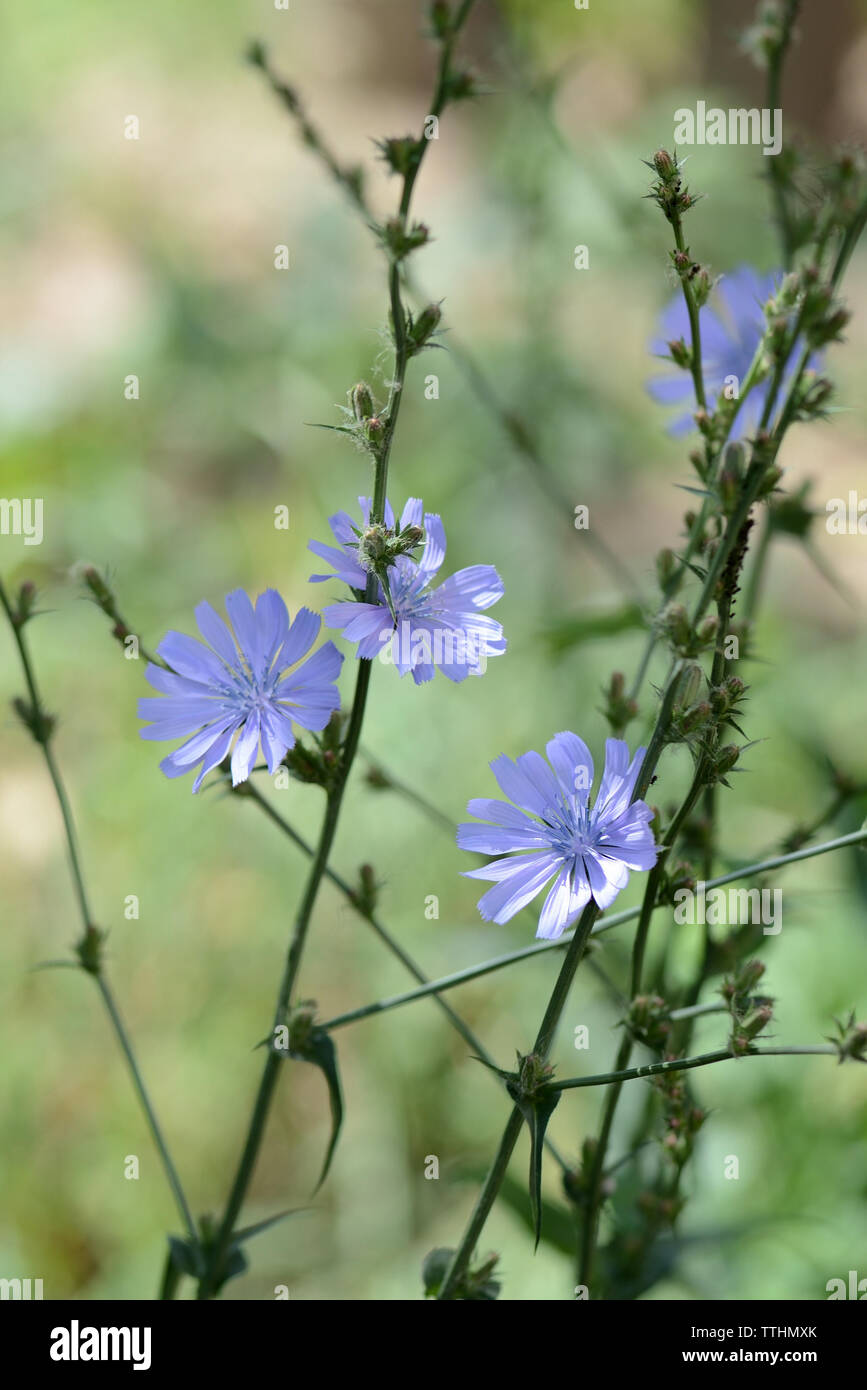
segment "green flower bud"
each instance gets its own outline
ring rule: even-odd
[[[739,1036],[751,1040],[760,1034],[773,1018],[773,1009],[771,1005],[765,1004],[752,1010],[742,1019],[737,1023],[737,1031]]]
[[[705,268],[701,268],[692,279],[693,293],[697,307],[702,308],[707,302],[712,286],[711,278]]]
[[[750,959],[740,966],[734,977],[734,982],[736,993],[741,994],[747,994],[752,991],[766,972],[766,965],[759,959]]]
[[[847,1060],[867,1061],[867,1023],[856,1023],[854,1011],[852,1011],[845,1023],[837,1020],[838,1037],[829,1039],[837,1045],[840,1063]]]
[[[733,744],[725,746],[719,750],[716,757],[715,770],[717,778],[723,777],[734,767],[738,760],[740,755],[740,750],[738,746]]]
[[[413,136],[409,135],[402,137],[393,137],[377,142],[382,158],[389,166],[392,172],[405,176],[410,173],[420,156],[420,150],[418,140]]]
[[[710,719],[712,712],[711,705],[706,701],[701,701],[685,711],[678,721],[680,730],[685,734],[694,732],[705,725]]]
[[[99,975],[101,970],[102,960],[102,950],[107,934],[94,926],[89,924],[86,928],[83,936],[76,946],[75,950],[82,968],[90,974]]]
[[[37,597],[37,590],[35,584],[31,581],[25,581],[20,586],[17,595],[17,600],[12,612],[11,621],[16,628],[21,628],[32,617]]]
[[[660,620],[662,630],[676,648],[683,649],[687,647],[691,638],[691,629],[689,617],[683,604],[675,603],[669,603],[662,612]]]
[[[466,71],[449,72],[445,86],[445,96],[448,101],[457,101],[472,98],[477,94],[478,89],[476,81],[472,74]]]
[[[676,559],[673,550],[664,547],[656,556],[656,574],[661,589],[665,590],[677,568]]]
[[[350,394],[355,417],[360,423],[369,420],[374,414],[374,406],[372,394],[370,388],[365,382],[361,381],[354,386]]]
[[[353,901],[357,908],[368,918],[372,916],[375,910],[378,898],[379,888],[373,868],[370,864],[363,864],[359,871],[358,885],[353,891]]]
[[[433,0],[430,9],[430,18],[432,30],[435,37],[442,40],[448,37],[451,29],[452,19],[450,8],[446,0]]]
[[[706,684],[704,674],[700,666],[693,662],[686,666],[681,673],[674,707],[676,711],[683,711],[695,704],[704,689]]]
[[[409,337],[410,349],[413,354],[418,352],[425,346],[436,331],[441,321],[442,313],[439,304],[429,304],[422,310],[409,329]]]
[[[12,707],[21,721],[29,731],[36,742],[43,745],[47,745],[56,727],[56,718],[39,707],[20,697],[15,697],[12,701]]]
[[[667,344],[671,358],[678,367],[686,369],[690,369],[692,358],[691,350],[686,343],[683,338],[670,341]]]

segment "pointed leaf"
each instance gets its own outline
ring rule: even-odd
[[[235,1232],[233,1238],[234,1243],[238,1244],[251,1238],[288,1217],[301,1209],[290,1209],[277,1214]]]
[[[331,1136],[319,1178],[313,1191],[314,1196],[327,1177],[341,1128],[343,1116],[343,1100],[335,1046],[329,1034],[322,1029],[314,1028],[302,1050],[291,1051],[287,1054],[297,1060],[302,1060],[319,1067],[325,1077],[328,1088],[332,1120]]]
[[[551,1116],[559,1101],[561,1092],[545,1087],[540,1088],[531,1100],[512,1083],[506,1087],[528,1126],[531,1142],[529,1176],[529,1192],[535,1232],[535,1248],[538,1248],[541,1232],[542,1209],[541,1204],[541,1179],[545,1132]]]
[[[542,1219],[542,1240],[557,1250],[574,1258],[578,1247],[578,1224],[571,1211],[559,1204],[544,1198],[540,1204]],[[532,1215],[527,1210],[526,1194],[521,1184],[507,1175],[500,1189],[500,1198],[530,1229],[534,1229]]]

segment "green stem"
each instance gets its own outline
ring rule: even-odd
[[[284,1023],[291,1001],[316,900],[334,840],[344,793],[357,749],[365,709],[371,674],[371,661],[360,661],[351,716],[341,756],[340,772],[329,795],[318,843],[292,933],[274,1012],[274,1028]],[[201,1301],[212,1296],[255,1168],[273,1098],[282,1059],[277,1051],[269,1046],[244,1146],[205,1274],[200,1283],[198,1297]]]
[[[0,580],[0,601],[13,633],[32,706],[42,731],[41,737],[34,736],[42,751],[60,808],[74,887],[85,935],[95,930],[89,904],[73,817],[61,775],[50,744],[50,733],[45,724],[45,714],[34,671],[24,638],[22,624],[17,621],[4,586]],[[135,1089],[162,1162],[165,1174],[184,1224],[193,1243],[197,1243],[198,1236],[182,1186],[158,1122],[155,1111],[146,1088],[130,1040],[107,982],[100,968],[86,970],[95,980],[107,1010],[115,1035],[128,1064]]]
[[[425,987],[430,985],[429,979],[377,916],[360,906],[356,895],[349,883],[329,867],[325,867],[325,875],[339,890],[358,914],[372,929],[388,949],[404,966],[411,975]],[[477,1056],[491,1068],[495,1067],[494,1059],[458,1013],[434,991],[428,991],[458,1033]],[[310,858],[315,851],[297,832],[250,783],[245,794],[255,802],[281,831]],[[569,1164],[546,1138],[546,1145],[564,1172],[569,1171]]]
[[[109,985],[101,972],[94,977],[108,1013],[115,1033],[125,1057],[154,1142],[161,1158],[166,1175],[188,1233],[194,1245],[198,1243],[198,1233],[182,1187],[166,1144],[146,1088],[128,1035]]]
[[[707,403],[703,375],[703,367],[701,350],[700,313],[690,280],[682,274],[680,279],[689,319],[691,336],[690,368],[693,379],[695,396],[698,406],[703,409],[707,409]],[[687,252],[683,233],[682,222],[679,212],[675,212],[672,217],[672,224],[677,250],[682,253]]]
[[[434,980],[419,988],[362,1006],[325,1022],[321,1026],[330,1031],[435,994],[439,994],[528,958],[568,947],[574,937],[564,937],[556,941],[539,942]],[[706,882],[706,891],[777,869],[796,862],[842,848],[857,846],[867,841],[867,827],[817,846],[808,847],[739,868]],[[643,909],[636,907],[606,917],[594,925],[591,935],[595,936],[639,917]]]
[[[780,108],[782,72],[786,55],[791,41],[792,31],[800,5],[800,0],[786,0],[782,21],[782,35],[780,44],[773,50],[768,62],[767,105],[771,113]],[[768,175],[771,185],[777,224],[781,242],[783,265],[786,270],[791,268],[794,252],[793,230],[787,202],[784,176],[779,161],[779,156],[769,158]]]
[[[689,1058],[659,1061],[627,1069],[616,1068],[611,1072],[594,1076],[571,1078],[550,1083],[550,1089],[560,1091],[595,1086],[616,1084],[619,1088],[626,1081],[651,1077],[673,1072],[685,1071],[726,1061],[742,1060],[746,1057],[776,1055],[818,1055],[839,1056],[839,1050],[833,1045],[809,1045],[756,1048],[738,1059],[727,1048]]]
[[[291,939],[275,1010],[275,1027],[283,1022],[289,1008],[318,892],[326,873],[346,785],[358,749],[373,662],[361,659],[349,723],[342,750],[339,774],[329,793],[322,828]],[[256,1163],[276,1086],[281,1057],[273,1048],[269,1048],[238,1168],[198,1294],[200,1300],[210,1298],[220,1274]],[[370,521],[374,525],[384,520],[390,457],[404,390],[410,347],[401,292],[401,265],[394,257],[389,266],[388,287],[394,345],[394,369],[386,411],[383,438],[373,451],[375,471]],[[442,47],[432,114],[439,114],[446,103],[452,48],[475,0],[464,0]],[[403,181],[398,215],[405,226],[416,181],[428,143],[423,139]],[[376,600],[377,575],[369,573],[365,596],[367,602]]]
[[[515,1106],[510,1115],[496,1154],[459,1246],[455,1252],[448,1272],[438,1294],[438,1300],[447,1301],[454,1298],[490,1212],[496,1200],[522,1125],[522,1115]],[[552,992],[532,1051],[543,1060],[547,1059],[556,1029],[578,967],[581,961],[598,909],[592,900],[584,910],[578,927],[571,940]]]

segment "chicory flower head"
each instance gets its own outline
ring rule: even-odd
[[[294,723],[308,730],[321,731],[340,704],[335,682],[344,659],[330,640],[304,661],[320,630],[321,616],[301,607],[291,625],[286,605],[276,590],[268,589],[253,603],[243,590],[232,591],[225,601],[231,629],[207,601],[199,604],[194,613],[203,642],[174,630],[167,633],[156,650],[171,669],[149,663],[145,678],[163,696],[140,699],[139,716],[155,722],[140,731],[143,739],[162,740],[185,737],[186,741],[159,764],[166,777],[180,777],[200,764],[192,789],[197,792],[205,775],[227,756],[234,735],[239,734],[230,760],[233,786],[247,780],[255,763],[260,743],[271,774],[295,742]]]
[[[576,920],[592,897],[601,909],[608,908],[628,881],[629,870],[648,870],[656,863],[657,851],[650,825],[653,813],[643,800],[631,800],[646,749],[639,747],[631,761],[626,742],[608,738],[604,773],[592,808],[589,801],[594,774],[593,758],[584,742],[572,732],[557,733],[547,745],[548,763],[537,752],[527,752],[513,761],[503,754],[489,765],[508,801],[475,799],[468,803],[468,812],[486,823],[468,822],[458,827],[457,842],[460,848],[478,853],[507,855],[463,876],[495,882],[477,904],[483,919],[504,924],[530,902],[554,878],[541,911],[536,937],[556,940]]]
[[[765,304],[778,290],[783,272],[762,275],[746,264],[722,276],[715,289],[719,311],[708,304],[699,309],[702,365],[709,410],[713,409],[723,397],[728,378],[735,378],[739,389],[743,384],[766,326],[763,310]],[[681,339],[690,344],[690,325],[684,296],[680,292],[660,317],[661,336],[651,343],[650,352],[670,360],[669,342]],[[771,375],[752,388],[735,416],[730,437],[734,440],[751,437],[757,431],[771,387]],[[681,405],[693,400],[693,382],[688,370],[681,369],[648,381],[647,389],[657,402],[664,405]],[[694,427],[693,407],[676,418],[670,426],[670,433],[681,435]],[[781,384],[780,401],[784,400],[795,369],[794,352]]]
[[[358,659],[381,658],[396,666],[402,676],[411,671],[416,685],[431,680],[437,668],[454,683],[484,672],[488,656],[501,654],[507,648],[500,624],[482,613],[503,595],[503,583],[491,565],[475,565],[460,570],[434,589],[431,585],[445,558],[446,540],[442,519],[435,513],[424,513],[421,499],[408,499],[397,525],[391,504],[385,502],[383,527],[370,526],[371,500],[360,497],[361,525],[343,510],[328,519],[338,547],[311,540],[308,548],[332,565],[334,573],[311,575],[312,583],[338,578],[352,589],[356,599],[325,606],[323,613],[327,626],[344,631],[345,638],[356,643]],[[364,597],[370,573],[376,576],[376,595],[372,603]],[[415,560],[409,552],[420,544],[424,536],[421,558]]]

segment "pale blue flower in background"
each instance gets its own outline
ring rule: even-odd
[[[765,329],[764,306],[777,291],[783,276],[782,270],[762,275],[746,264],[721,277],[714,291],[719,308],[706,304],[699,312],[703,376],[709,409],[713,409],[722,397],[727,378],[736,378],[739,389],[743,384]],[[668,359],[669,373],[650,380],[646,387],[656,401],[664,405],[688,405],[686,412],[678,415],[671,424],[670,432],[680,435],[694,427],[693,414],[697,408],[694,398],[692,376],[688,370],[672,367],[667,343],[681,338],[690,345],[690,324],[683,294],[679,293],[660,317],[660,335],[650,345],[651,353]],[[750,391],[736,415],[730,437],[734,440],[749,438],[757,432],[768,397],[772,378],[769,374]],[[793,353],[781,384],[779,401],[783,401],[794,374],[797,353]],[[776,423],[773,412],[768,425]]]

